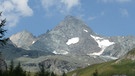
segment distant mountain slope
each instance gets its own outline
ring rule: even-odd
[[[108,39],[112,41],[116,43],[115,44],[108,47],[107,47],[102,55],[106,56],[107,55],[113,57],[117,57],[118,58],[125,55],[127,53],[132,49],[135,47],[135,36],[114,36],[116,37],[111,37]]]
[[[11,36],[10,39],[17,47],[25,49],[30,50],[29,46],[33,44],[36,40],[36,38],[29,32],[25,30],[23,30],[23,31],[18,33]]]
[[[15,59],[21,57],[27,57],[34,58],[44,55],[52,55],[52,53],[48,51],[43,51],[31,50],[27,50],[20,48],[17,47],[13,45],[13,43],[9,40],[7,44],[6,45],[1,47],[0,50],[1,53],[2,51],[2,54],[4,58],[4,59],[9,60]]]
[[[135,49],[132,49],[130,52],[121,58],[117,60],[103,63],[99,64],[92,65],[88,67],[81,69],[76,70],[72,72],[70,72],[69,71],[68,76],[93,76],[93,74],[95,71],[96,69],[98,72],[98,76],[135,76],[135,60],[134,62],[135,58]]]

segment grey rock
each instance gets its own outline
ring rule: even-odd
[[[25,30],[23,31],[18,33],[11,36],[10,39],[17,47],[20,47],[27,50],[30,50],[29,47],[31,45],[35,42],[36,42],[36,38],[29,32]]]
[[[7,65],[3,57],[1,51],[0,54],[0,71],[5,71],[7,69]]]
[[[51,51],[52,52],[56,51],[54,52],[61,53],[61,55],[64,50],[64,52],[68,52],[70,54],[79,54],[86,55],[88,53],[97,52],[101,49],[98,46],[98,45],[90,35],[96,35],[84,22],[79,19],[76,18],[72,16],[67,16],[64,20],[53,29],[51,31],[44,35],[40,36],[40,39],[30,47],[34,48],[32,47],[39,48],[42,50],[46,50],[46,49]],[[65,44],[67,43],[69,39],[75,38],[75,37],[79,38],[79,39],[78,43],[69,45]]]
[[[105,50],[103,54],[101,55],[107,55],[119,58],[123,56],[129,52],[129,51],[135,47],[135,37],[133,36],[119,36],[115,37],[110,37],[110,40],[114,42],[115,42],[115,44],[111,46],[110,46],[106,49]]]

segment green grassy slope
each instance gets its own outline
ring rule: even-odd
[[[135,60],[129,59],[130,58],[127,59],[128,56],[133,55],[135,55],[135,49],[134,49],[130,51],[126,56],[121,59],[117,60],[104,63],[92,65],[88,67],[81,69],[76,70],[72,72],[70,72],[69,71],[68,76],[72,76],[74,74],[76,76],[93,76],[93,74],[95,71],[96,69],[98,72],[98,76],[106,76],[121,75],[119,76],[123,75],[130,76],[135,76]],[[131,56],[133,57],[135,56]]]

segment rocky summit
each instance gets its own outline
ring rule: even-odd
[[[20,47],[24,49],[29,50],[29,46],[33,44],[35,42],[36,38],[29,32],[25,30],[23,31],[11,36],[10,39],[17,47]]]
[[[99,48],[97,43],[96,42],[90,35],[95,35],[95,34],[84,22],[79,19],[76,18],[72,16],[67,16],[62,22],[49,32],[45,35],[41,36],[39,40],[32,45],[31,48],[35,48],[36,49],[40,47],[42,51],[46,50],[46,48],[44,49],[44,47],[48,47],[47,48],[47,50],[49,50],[55,54],[63,54],[61,55],[72,54],[87,55],[87,53],[98,52],[100,51],[100,48]],[[40,43],[40,46],[39,45]]]
[[[120,58],[120,57],[125,55],[128,51],[135,47],[135,37],[133,36],[122,36],[108,37],[97,34],[81,20],[73,16],[66,16],[64,20],[57,25],[54,29],[50,30],[43,34],[37,37],[33,36],[32,34],[27,31],[23,31],[11,36],[10,39],[15,47],[18,48],[20,48],[26,51],[34,52],[29,50],[36,50],[36,52],[48,53],[48,57],[47,54],[40,54],[35,58],[28,59],[29,56],[25,57],[23,56],[19,56],[19,58],[14,58],[21,61],[26,66],[33,64],[36,66],[40,63],[47,65],[46,63],[47,63],[53,67],[57,67],[61,72],[65,70],[68,71],[74,70],[75,69],[79,67],[84,67],[93,64],[108,61],[114,59]],[[55,64],[55,61],[59,61],[57,62],[61,64]],[[64,68],[63,70],[63,67],[67,67],[70,66],[70,68]],[[68,64],[67,66],[64,64]],[[55,70],[57,69],[53,69],[51,70]],[[74,64],[74,66],[71,65]],[[72,62],[75,61],[77,62]],[[52,58],[53,56],[53,60]]]

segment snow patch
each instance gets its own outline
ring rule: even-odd
[[[28,57],[30,55],[23,55],[23,57]]]
[[[85,29],[83,31],[87,32],[89,31]]]
[[[65,43],[68,45],[75,44],[79,42],[79,37],[75,37],[70,39]]]
[[[89,35],[98,43],[98,47],[102,48],[101,49],[101,51],[100,52],[96,52],[88,55],[101,55],[108,46],[115,44],[114,42],[111,42],[107,39],[102,38],[97,36]]]
[[[101,56],[104,57],[109,58],[114,60],[119,59],[117,57],[109,56]]]
[[[54,51],[53,52],[54,54],[58,54],[67,55],[69,53],[67,51],[61,50],[60,52]]]
[[[32,44],[33,44],[37,41],[33,41]]]

